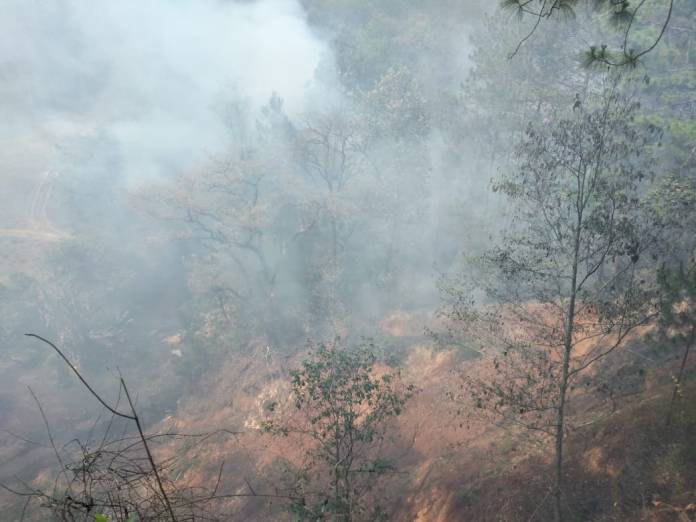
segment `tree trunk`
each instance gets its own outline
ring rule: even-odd
[[[564,355],[561,381],[559,387],[559,401],[556,420],[555,433],[554,492],[554,518],[555,522],[562,522],[561,502],[562,488],[562,472],[564,432],[564,417],[570,359],[570,351],[567,347],[564,351]]]
[[[332,261],[335,265],[337,259],[338,253],[338,236],[336,219],[333,215],[331,218],[331,243]]]
[[[580,237],[582,221],[582,211],[579,210],[577,228],[575,232],[572,273],[571,278],[570,297],[567,311],[563,342],[564,348],[561,379],[559,385],[559,393],[555,431],[555,456],[554,505],[554,522],[562,522],[562,516],[561,501],[563,480],[562,479],[566,398],[568,386],[570,361],[573,345],[574,321],[577,293],[577,280],[580,246]]]
[[[670,426],[672,420],[673,408],[677,398],[679,388],[690,350],[696,339],[696,322],[692,326],[691,332],[685,350],[678,375],[676,379],[673,392],[669,406],[666,422],[666,426]]]

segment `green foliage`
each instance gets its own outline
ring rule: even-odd
[[[278,405],[278,402],[273,400],[265,400],[262,406],[263,406],[263,410],[271,413],[275,411]]]
[[[635,5],[626,0],[555,0],[547,2],[532,2],[528,0],[501,0],[501,7],[506,10],[515,12],[520,19],[528,16],[535,20],[530,33],[520,41],[520,46],[537,30],[541,21],[558,18],[566,20],[573,19],[581,6],[585,5],[596,14],[590,23],[598,27],[607,26],[615,33],[613,39],[615,44],[611,47],[606,44],[592,46],[583,53],[583,64],[587,66],[598,64],[611,67],[636,66],[640,58],[653,51],[662,38],[672,17],[675,1],[668,0],[662,13],[655,17],[656,9],[663,6],[662,1],[639,2]],[[642,17],[648,11],[652,16]]]
[[[696,226],[696,178],[688,175],[674,175],[670,174],[661,179],[647,195],[646,200],[656,219],[662,223],[664,240],[670,244],[670,248],[660,256],[666,264],[663,271],[659,275],[667,295],[671,295],[679,285],[686,283],[689,277],[689,271],[693,268],[685,268],[684,264],[693,254],[696,243],[693,231]],[[675,276],[679,282],[674,281]]]
[[[655,285],[649,274],[654,267],[651,255],[661,244],[661,224],[640,198],[653,176],[653,161],[645,146],[654,139],[653,132],[632,123],[639,105],[617,92],[618,86],[612,83],[606,90],[550,117],[548,122],[531,122],[519,144],[514,166],[493,183],[493,190],[504,195],[511,210],[511,220],[497,245],[468,265],[463,287],[455,284],[445,288],[447,306],[444,315],[471,337],[485,346],[493,377],[465,376],[461,389],[450,393],[451,399],[464,401],[500,423],[540,435],[543,441],[556,440],[554,502],[557,521],[561,516],[562,450],[569,416],[567,406],[574,380],[592,365],[621,346],[629,333],[655,315]],[[577,348],[583,340],[593,343],[580,355]]]
[[[696,342],[696,263],[693,257],[689,260],[688,268],[682,262],[676,267],[662,266],[658,272],[658,281],[662,290],[660,308],[660,327],[659,336],[665,345],[679,344],[684,346],[680,367],[673,378],[674,384],[672,396],[666,419],[667,425],[671,423],[675,405],[677,401],[683,394],[683,386],[689,353]]]
[[[369,442],[373,442],[376,427],[387,418],[399,415],[407,397],[399,395],[392,387],[394,375],[386,374],[378,378],[373,377],[372,372],[376,357],[368,346],[355,351],[344,350],[335,346],[320,345],[311,358],[304,362],[301,370],[292,372],[292,386],[296,409],[311,411],[310,423],[316,427],[318,437],[324,440],[337,434],[353,434],[354,440]],[[364,404],[374,406],[366,412],[361,411]]]
[[[365,93],[364,98],[366,105],[365,117],[369,119],[374,132],[379,136],[389,135],[401,139],[413,140],[426,137],[430,129],[426,109],[426,104],[420,88],[408,67],[401,66],[388,69],[379,79],[373,88]]]
[[[581,62],[584,67],[588,67],[598,62],[604,62],[612,60],[615,60],[615,55],[611,51],[607,49],[607,45],[602,45],[598,47],[593,45],[587,50],[586,50],[582,56]]]
[[[400,415],[406,403],[415,391],[414,385],[402,385],[398,373],[378,373],[375,368],[374,346],[368,345],[351,349],[343,347],[338,341],[330,345],[324,344],[315,347],[299,369],[291,373],[292,401],[297,414],[291,418],[267,421],[262,426],[263,431],[285,437],[296,435],[308,437],[314,442],[305,460],[313,463],[307,468],[299,470],[296,485],[295,500],[290,504],[291,512],[300,520],[375,520],[376,498],[369,502],[367,496],[380,476],[394,471],[393,463],[379,453],[385,439],[390,420]],[[306,493],[314,479],[319,493]]]
[[[479,492],[476,488],[473,488],[469,486],[463,486],[456,492],[456,496],[457,502],[464,506],[471,506],[475,505],[478,498]]]
[[[692,325],[696,313],[696,265],[692,262],[687,268],[682,262],[677,268],[670,268],[666,266],[661,267],[658,272],[658,281],[661,287],[661,309],[660,320],[664,329],[676,329],[676,335],[683,336],[683,327]]]

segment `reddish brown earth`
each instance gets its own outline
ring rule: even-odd
[[[396,311],[379,324],[386,336],[413,341],[402,359],[402,380],[416,384],[419,390],[392,427],[394,443],[387,453],[401,472],[384,482],[385,502],[393,509],[393,520],[427,522],[464,521],[544,521],[550,518],[546,497],[550,480],[550,446],[531,442],[527,434],[495,427],[466,405],[457,405],[447,399],[448,392],[459,388],[462,371],[484,378],[492,371],[489,359],[466,360],[454,351],[436,350],[421,334],[428,316]],[[637,331],[626,347],[608,358],[592,372],[594,377],[614,375],[630,384],[620,396],[609,398],[574,389],[571,399],[576,428],[568,434],[567,498],[577,521],[696,521],[696,404],[683,399],[677,421],[669,428],[664,425],[665,408],[672,390],[670,377],[678,364],[674,357],[650,362],[642,339],[650,330]],[[279,413],[291,413],[289,371],[299,366],[305,352],[286,357],[273,351],[260,340],[231,355],[160,423],[150,427],[149,432],[216,433],[203,441],[170,443],[156,448],[156,459],[178,456],[178,466],[171,472],[178,485],[205,487],[214,484],[224,462],[219,492],[241,496],[225,500],[221,506],[236,519],[253,521],[290,520],[282,500],[261,497],[274,492],[283,479],[278,463],[284,460],[299,465],[305,452],[304,442],[294,437],[274,437],[260,432],[261,421]],[[692,359],[689,380],[682,393],[686,399],[696,394]],[[171,336],[165,339],[167,350],[187,350],[179,337]],[[21,463],[16,442],[2,449],[2,455],[12,454],[13,462]],[[48,395],[46,407],[60,409],[60,394]],[[47,456],[37,451],[26,452],[20,457],[39,460]],[[45,482],[48,469],[36,476],[34,484]],[[275,401],[279,405],[272,415],[266,406]],[[29,377],[37,386],[37,374]]]
[[[550,447],[532,444],[527,434],[497,428],[465,407],[457,406],[446,398],[448,391],[459,387],[461,370],[482,377],[492,370],[488,360],[464,361],[453,351],[436,350],[424,340],[411,345],[403,362],[403,380],[417,384],[419,390],[394,426],[396,445],[388,453],[405,473],[387,483],[395,520],[429,522],[469,520],[490,521],[546,520],[549,512],[544,502],[550,481]],[[696,428],[696,409],[687,407],[683,424],[669,428],[664,427],[664,407],[671,390],[668,360],[664,365],[645,365],[637,392],[610,399],[575,390],[571,396],[577,428],[569,434],[568,480],[574,505],[584,511],[577,520],[640,520],[645,521],[694,520],[696,496],[696,452],[682,452],[689,429]],[[283,358],[269,351],[259,342],[244,356],[234,355],[205,386],[203,395],[182,403],[177,414],[157,428],[166,431],[195,432],[228,429],[244,432],[240,435],[223,437],[196,449],[189,457],[192,464],[179,479],[199,486],[214,479],[224,459],[232,491],[243,494],[274,490],[274,463],[283,458],[299,464],[304,450],[297,439],[261,435],[258,430],[262,421],[270,416],[263,405],[276,401],[281,410],[290,410],[288,370],[299,365],[303,354]],[[424,317],[397,311],[380,323],[383,333],[396,337],[417,337],[423,330]],[[592,372],[627,372],[643,350],[639,340],[650,331],[645,327],[628,341],[629,350],[619,351]],[[244,520],[283,520],[282,503],[271,506],[257,498],[236,499],[233,506]],[[645,452],[659,456],[657,465],[644,456]],[[639,506],[635,499],[649,490],[650,494]],[[692,397],[696,387],[692,384],[685,396]],[[662,471],[658,461],[666,459]]]

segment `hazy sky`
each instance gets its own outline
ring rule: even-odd
[[[229,138],[222,117],[227,103],[240,95],[257,107],[267,101],[274,90],[279,93],[289,114],[302,112],[306,90],[318,65],[331,59],[328,46],[309,31],[303,10],[295,0],[261,0],[243,3],[215,0],[0,0],[0,115],[3,121],[0,137],[7,144],[62,148],[77,136],[105,135],[117,146],[126,179],[131,180],[166,174],[174,168],[194,167],[210,153],[218,152]]]

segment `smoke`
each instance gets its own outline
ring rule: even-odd
[[[218,0],[120,0],[116,2],[88,0],[3,0],[0,21],[0,105],[4,123],[3,140],[24,136],[22,143],[63,148],[77,137],[105,135],[118,151],[123,175],[127,182],[161,176],[199,164],[207,155],[223,149],[230,136],[224,116],[226,104],[242,100],[253,109],[265,103],[274,91],[285,100],[285,109],[291,115],[304,111],[305,96],[318,66],[332,59],[327,45],[309,31],[303,10],[296,0],[262,0],[244,3]]]

